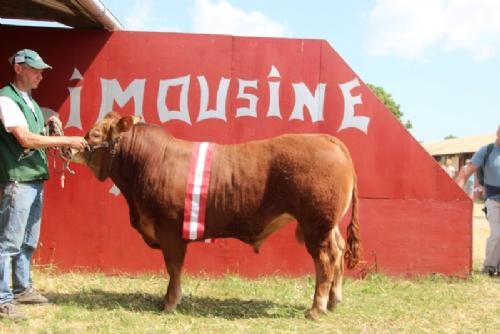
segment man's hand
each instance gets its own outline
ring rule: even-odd
[[[68,142],[66,146],[76,150],[81,151],[87,146],[87,142],[84,137],[76,136],[67,136]]]
[[[87,145],[87,144],[86,140],[82,137],[78,136],[63,136],[65,137],[60,137],[61,139],[65,139],[66,143],[62,145],[78,151],[79,151],[83,150]],[[46,123],[48,124],[52,122],[60,129],[62,129],[62,123],[58,116],[57,115],[53,115],[48,118]]]
[[[455,178],[455,182],[461,187],[463,187],[466,181],[469,177],[469,176],[475,172],[476,172],[478,167],[472,164],[470,164],[460,170],[457,177]]]

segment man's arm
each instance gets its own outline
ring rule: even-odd
[[[20,145],[25,148],[31,148],[64,147],[69,147],[78,150],[83,150],[87,143],[83,137],[62,136],[58,137],[45,136],[30,132],[26,121],[22,112],[11,98],[4,96],[0,96],[0,120],[3,124],[7,132],[13,134]],[[61,128],[62,126],[61,122],[55,113],[48,117],[47,122],[50,121],[56,122]]]
[[[465,182],[470,176],[471,175],[477,171],[478,168],[479,167],[471,163],[464,168],[461,169],[455,179],[455,182],[461,187],[463,187]]]
[[[30,132],[28,128],[23,126],[19,126],[15,127],[9,128],[9,132],[13,134],[16,138],[20,145],[25,148],[36,148],[61,147],[69,147],[73,149],[79,150],[83,150],[87,144],[85,139],[83,137],[75,136],[45,136],[37,134]]]

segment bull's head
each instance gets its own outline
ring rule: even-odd
[[[85,136],[88,144],[87,148],[83,151],[74,153],[71,160],[74,162],[87,165],[92,171],[97,178],[101,181],[105,180],[109,175],[113,158],[116,151],[121,134],[129,130],[140,121],[140,117],[134,116],[127,116],[123,117],[115,112],[109,112],[102,120],[98,122],[89,130]]]

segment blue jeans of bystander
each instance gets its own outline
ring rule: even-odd
[[[38,243],[40,232],[43,195],[43,181],[33,181],[31,182],[0,182],[0,304],[12,302],[14,293],[19,293],[32,287],[31,270],[31,257]]]

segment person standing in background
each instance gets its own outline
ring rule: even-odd
[[[455,167],[454,167],[451,159],[447,158],[445,162],[444,170],[445,170],[448,175],[452,178],[454,178],[456,173],[456,171]]]
[[[474,173],[471,173],[464,183],[463,189],[472,200],[474,197],[475,180]],[[467,168],[471,168],[470,165],[471,165],[471,161],[470,159],[466,159],[464,164],[461,168],[459,172],[459,175],[465,173]]]
[[[461,172],[456,179],[457,184],[462,187],[471,174],[475,173],[479,168],[484,167],[484,186],[486,215],[490,229],[490,234],[487,240],[483,272],[487,273],[491,276],[496,276],[500,275],[500,124],[497,129],[495,142],[493,143],[493,147],[488,156],[487,155],[488,145],[483,146],[473,155],[470,166]]]

